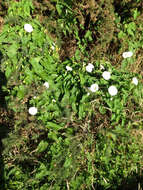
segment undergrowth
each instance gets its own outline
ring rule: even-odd
[[[0,16],[5,15],[0,38],[0,69],[1,73],[0,78],[1,105],[0,136],[2,147],[1,152],[1,189],[12,190],[23,190],[71,189],[75,190],[96,189],[142,189],[143,153],[143,124],[142,120],[143,110],[142,67],[142,49],[143,45],[142,30],[143,26],[142,21],[143,10],[141,0],[132,1],[128,0],[120,1],[109,0],[97,1],[89,0],[73,1],[53,0],[49,1],[45,0],[28,1],[24,0],[18,1],[10,0],[2,3],[2,7],[7,7],[7,13],[3,10]]]

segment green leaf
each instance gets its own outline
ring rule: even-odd
[[[75,102],[72,103],[72,108],[75,113],[77,113],[77,107]]]
[[[136,24],[133,22],[129,23],[127,26],[127,30],[128,34],[134,36],[134,32],[136,31]]]
[[[127,35],[122,31],[121,30],[118,34],[118,38],[121,39],[125,37]]]
[[[22,99],[25,95],[26,90],[24,86],[22,84],[20,87],[19,85],[17,96],[19,99]]]
[[[101,114],[105,114],[106,113],[106,109],[102,106],[101,107],[100,105],[99,110]]]
[[[42,57],[35,57],[37,58],[32,58],[31,61],[31,63],[35,71],[39,71],[37,72],[43,71],[43,67],[39,64],[41,63],[39,63]]]
[[[92,34],[90,30],[88,30],[85,35],[85,38],[89,40],[90,41],[92,41]]]
[[[116,120],[117,124],[118,123],[121,117],[120,115],[117,115]]]
[[[47,122],[46,128],[47,127],[49,129],[53,129],[57,131],[61,129],[61,126],[55,123],[51,122]]]
[[[80,104],[79,109],[79,118],[82,119],[85,115],[84,105],[82,104]]]
[[[76,50],[75,55],[76,60],[79,61],[81,57],[80,55],[80,51],[78,50]]]
[[[67,158],[64,164],[65,169],[66,168],[70,166],[71,164],[71,158]]]
[[[115,120],[116,116],[115,114],[112,114],[111,119],[111,121]]]
[[[39,153],[43,152],[47,149],[48,145],[48,143],[43,140],[39,143],[39,144],[37,148],[37,152]]]
[[[58,4],[56,4],[56,8],[59,15],[63,14],[62,13],[62,8],[61,10],[62,6]]]
[[[32,65],[35,73],[39,75],[43,80],[47,80],[48,78],[48,76],[41,65],[40,65],[39,61],[40,62],[41,57],[35,57],[37,58],[32,58],[30,62]]]
[[[34,78],[33,72],[28,68],[25,68],[24,73],[26,76],[24,80],[25,83],[27,84],[31,84]]]
[[[42,162],[39,169],[38,168],[39,172],[37,172],[35,178],[38,179],[43,179],[43,177],[49,174],[48,170],[44,164]]]
[[[51,72],[55,71],[56,67],[56,64],[55,64],[52,56],[48,55],[47,54],[45,59],[41,61],[41,65],[49,72]]]
[[[113,102],[109,100],[106,101],[106,102],[110,109],[111,108],[112,110],[113,106]]]
[[[140,12],[138,12],[137,7],[134,11],[133,16],[135,20],[136,20],[136,19],[140,14]]]
[[[17,53],[18,48],[18,44],[15,43],[11,45],[7,50],[7,54],[9,58],[10,58],[14,57]]]
[[[10,76],[12,72],[11,68],[9,67],[7,67],[5,73],[6,78],[8,79]]]
[[[89,95],[88,94],[84,94],[82,97],[81,101],[79,102],[82,103],[86,103],[88,101],[89,97]]]
[[[12,174],[13,175],[18,171],[20,170],[16,167],[15,167],[13,168],[12,168],[8,174],[8,176],[9,178]]]
[[[56,133],[51,131],[51,132],[48,133],[48,138],[56,141],[58,140],[58,138]]]
[[[86,78],[84,74],[80,73],[79,74],[81,85],[84,85],[86,81]]]

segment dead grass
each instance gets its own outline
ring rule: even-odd
[[[4,20],[1,16],[0,19],[0,31],[1,33],[2,29],[4,22]]]
[[[132,129],[131,132],[132,135],[136,138],[138,143],[143,145],[143,129]]]

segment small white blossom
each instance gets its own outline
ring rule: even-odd
[[[32,25],[28,24],[25,24],[24,27],[25,31],[30,33],[34,30],[33,29]]]
[[[130,52],[125,52],[122,54],[123,58],[128,58],[132,56],[133,54],[133,52],[129,51]]]
[[[52,99],[52,102],[56,102],[56,100],[54,99]]]
[[[66,66],[66,70],[68,71],[72,71],[72,68],[70,66]]]
[[[98,91],[99,87],[98,84],[92,84],[89,88],[89,89],[91,92],[95,92]]]
[[[135,77],[133,77],[132,82],[133,84],[138,85],[138,79]]]
[[[86,66],[86,71],[88,72],[92,72],[93,68],[94,70],[94,65],[90,63]]]
[[[44,85],[48,90],[49,87],[49,83],[47,82],[45,82]]]
[[[114,86],[110,86],[108,89],[108,91],[111,96],[115,96],[118,92],[117,88]]]
[[[56,49],[55,48],[55,43],[53,43],[53,45],[51,47],[52,50]]]
[[[105,70],[102,74],[102,75],[105,80],[109,80],[111,76],[110,72],[106,71]]]
[[[35,96],[32,98],[36,99],[38,97]]]
[[[55,48],[55,46],[52,45],[51,48],[53,51]]]
[[[104,70],[105,69],[103,65],[100,65],[100,70]]]
[[[30,107],[29,110],[29,114],[34,115],[38,114],[37,113],[37,108],[35,107]]]

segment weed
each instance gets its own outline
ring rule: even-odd
[[[12,113],[13,121],[10,125],[5,125],[5,129],[10,126],[11,129],[8,134],[2,141],[4,148],[2,153],[4,166],[2,176],[5,181],[5,189],[38,189],[42,190],[53,189],[117,189],[124,186],[130,189],[131,182],[130,175],[139,188],[142,184],[142,154],[143,148],[141,144],[136,141],[139,131],[142,131],[142,105],[143,101],[142,78],[142,56],[140,55],[142,44],[141,1],[135,1],[131,3],[127,1],[120,2],[111,0],[105,1],[70,1],[66,2],[61,0],[57,1],[30,1],[22,0],[20,1],[9,1],[9,6],[0,37],[0,42],[1,62],[0,69],[4,74],[1,84],[0,90],[3,92],[2,97],[7,106],[7,110]],[[7,115],[9,123],[11,121],[11,116]],[[117,6],[121,7],[117,12]],[[7,123],[3,119],[1,123]],[[5,82],[2,81],[5,76]]]

